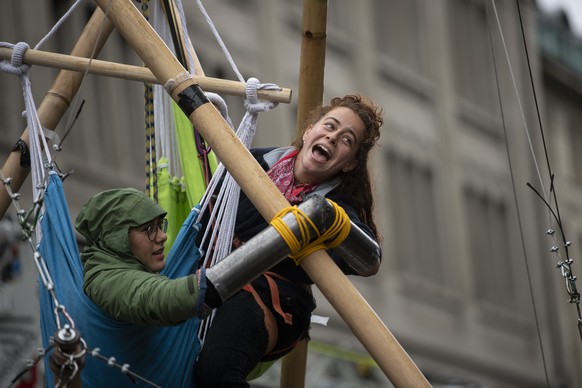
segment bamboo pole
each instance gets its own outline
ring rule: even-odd
[[[23,62],[30,65],[36,65],[79,72],[85,72],[128,80],[153,83],[159,83],[157,79],[147,67],[129,65],[94,59],[90,59],[78,56],[55,53],[31,49],[29,49],[24,53]],[[207,91],[244,97],[246,96],[246,84],[241,82],[201,76],[193,76],[194,81]],[[292,92],[288,87],[280,90],[258,90],[257,94],[260,99],[290,104]],[[0,48],[0,60],[10,60],[12,53],[12,48]]]
[[[303,388],[305,385],[306,368],[307,364],[308,342],[307,338],[299,341],[295,348],[289,353],[283,357],[281,367],[280,388]]]
[[[40,123],[43,127],[54,130],[68,108],[81,83],[83,77],[82,73],[63,70],[59,72],[51,88],[47,93],[37,111]],[[98,7],[94,12],[70,54],[87,57],[94,53],[99,53],[111,32],[113,26]],[[20,154],[17,150],[9,155],[2,168],[3,177],[11,178],[11,188],[12,192],[18,192],[31,170],[20,167]],[[3,217],[10,203],[11,199],[4,185],[0,185],[0,218]],[[27,127],[19,138],[28,145],[30,139]]]
[[[95,0],[102,9],[109,9],[108,16],[118,30],[165,87],[174,100],[188,112],[189,119],[205,138],[225,166],[264,218],[269,220],[289,204],[249,152],[240,142],[234,133],[210,102],[202,100],[203,93],[172,54],[132,3],[126,0]],[[334,263],[325,251],[321,250],[310,255],[303,260],[301,265],[326,297],[350,327],[395,386],[420,387],[430,386],[426,379],[362,297]]]
[[[311,109],[322,102],[325,61],[326,35],[327,11],[327,0],[303,0],[301,57],[300,64],[300,76],[298,90],[301,98],[297,100],[303,102],[298,106],[296,132],[300,133],[303,128],[305,118]]]
[[[296,122],[296,131],[299,136],[303,128],[307,114],[318,105],[322,103],[324,87],[325,54],[326,42],[327,8],[327,0],[303,0],[302,31],[298,97],[298,108]],[[303,339],[293,351],[283,358],[281,367],[280,388],[304,388],[308,353],[308,339]]]

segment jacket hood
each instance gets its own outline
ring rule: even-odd
[[[76,230],[87,239],[87,246],[101,249],[118,254],[121,257],[132,256],[128,234],[129,229],[142,225],[156,218],[168,214],[164,210],[144,193],[134,188],[124,188],[104,191],[92,197],[82,208],[76,219]]]

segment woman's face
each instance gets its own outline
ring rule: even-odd
[[[129,229],[129,240],[132,253],[139,261],[154,272],[159,272],[165,267],[164,254],[164,244],[167,239],[167,235],[161,226],[163,218],[160,217],[135,228]]]
[[[365,126],[363,121],[352,109],[345,107],[337,107],[330,111],[316,123],[308,127],[303,136],[303,146],[296,159],[294,172],[297,179],[305,183],[322,183],[334,177],[341,172],[348,172],[354,169],[357,164],[356,155],[364,136]]]

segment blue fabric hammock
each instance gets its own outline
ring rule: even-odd
[[[45,212],[41,221],[42,238],[38,250],[45,260],[55,286],[55,293],[60,304],[64,306],[90,350],[100,348],[99,354],[107,358],[114,356],[117,364],[129,364],[130,371],[160,386],[169,387],[193,387],[193,372],[200,345],[198,335],[199,319],[193,318],[177,326],[167,327],[146,327],[131,324],[114,319],[102,312],[83,292],[83,270],[61,179],[52,172],[44,200]],[[193,210],[183,224],[168,256],[166,266],[162,274],[170,278],[182,277],[195,272],[201,255],[195,244],[197,229],[196,221],[197,211]],[[134,382],[118,368],[110,367],[105,361],[87,354],[85,367],[81,370],[83,387],[124,387],[151,386],[138,380]],[[49,346],[49,340],[57,331],[54,312],[54,302],[46,288],[41,284],[39,290],[42,341],[45,349]],[[48,356],[45,360],[46,386],[53,386],[54,377],[48,366]]]

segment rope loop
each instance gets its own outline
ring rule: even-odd
[[[289,256],[298,266],[304,258],[317,250],[334,248],[342,243],[349,234],[351,227],[351,222],[344,209],[331,200],[327,199],[333,206],[335,213],[334,223],[322,234],[305,213],[296,206],[288,206],[277,213],[270,223],[278,232],[289,247],[291,252]],[[286,223],[281,219],[289,213],[293,213],[295,215],[298,225],[302,243],[299,241]],[[317,236],[312,242],[309,225],[314,230]]]
[[[247,80],[246,85],[246,99],[244,100],[244,104],[245,108],[249,113],[254,114],[270,110],[276,107],[279,103],[269,102],[271,101],[262,102],[258,99],[257,90],[281,90],[277,85],[269,83],[267,84],[260,84],[258,79],[252,77]]]
[[[213,103],[218,109],[221,115],[225,120],[231,128],[233,128],[233,124],[229,116],[228,109],[228,107],[224,99],[218,94],[210,92],[205,92],[205,95],[211,103]]]
[[[0,61],[0,69],[6,72],[20,77],[28,72],[30,66],[23,63],[23,59],[25,52],[29,49],[29,45],[25,42],[20,42],[15,45],[3,42],[0,43],[0,47],[7,47],[12,48],[12,54],[10,63],[7,61]]]

